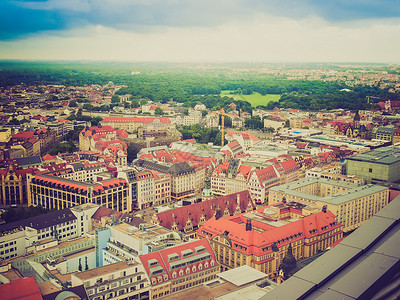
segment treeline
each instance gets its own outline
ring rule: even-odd
[[[263,108],[270,109],[276,107],[306,109],[333,109],[337,108],[352,109],[370,108],[366,100],[366,96],[378,97],[383,101],[387,99],[396,100],[400,98],[398,94],[389,93],[387,89],[366,86],[350,87],[341,82],[332,82],[297,80],[287,80],[286,76],[261,73],[255,71],[241,72],[233,72],[228,68],[207,70],[167,65],[143,64],[128,65],[108,63],[100,64],[60,64],[0,62],[0,85],[4,87],[22,83],[30,85],[49,84],[57,84],[79,86],[95,84],[102,85],[112,82],[117,85],[127,85],[119,90],[117,94],[132,94],[131,100],[137,103],[142,99],[165,103],[171,100],[182,103],[188,107],[192,107],[199,103],[203,103],[208,108],[213,110],[223,108],[227,109],[229,104],[233,102],[244,111],[251,111],[251,105],[245,101],[235,101],[228,97],[220,95],[221,91],[231,91],[244,94],[251,94],[256,91],[262,95],[271,94],[277,94],[282,95],[279,102],[272,102]],[[342,89],[350,89],[352,92],[343,92]],[[99,110],[111,109],[111,107],[103,107]]]
[[[393,100],[400,100],[400,95],[398,94],[389,93],[387,90],[383,90],[377,87],[370,87],[362,86],[350,88],[350,91],[338,90],[340,91],[320,91],[304,93],[289,93],[283,94],[278,102],[270,102],[263,108],[272,109],[275,107],[309,110],[321,110],[325,109],[328,110],[341,108],[344,109],[356,110],[365,109],[377,109],[377,106],[375,102],[368,103],[366,96],[373,96],[379,98],[378,101],[384,101],[388,99]]]

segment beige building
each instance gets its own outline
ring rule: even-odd
[[[123,129],[130,133],[137,131],[139,127],[147,128],[151,127],[156,128],[171,128],[171,120],[166,117],[105,117],[101,123],[104,126],[110,126],[116,129]]]
[[[245,265],[249,266],[267,274],[272,279],[277,277],[281,265],[288,252],[297,260],[312,256],[319,252],[324,250],[341,239],[343,235],[341,224],[335,220],[335,216],[329,211],[321,212],[314,208],[294,202],[290,202],[261,207],[259,209],[233,216],[217,218],[212,218],[205,222],[197,231],[199,237],[206,238],[210,243],[221,266],[221,272]]]
[[[117,300],[128,299],[149,299],[150,295],[150,283],[142,264],[135,262],[133,263],[121,262],[116,263],[86,271],[75,273],[71,275],[71,279],[72,287],[78,286],[83,284],[88,295],[91,300],[98,300],[113,299]]]
[[[347,158],[347,174],[362,178],[368,182],[394,182],[400,180],[400,147],[392,146],[387,147],[383,147],[355,155]]]
[[[168,203],[171,201],[171,175],[162,173],[155,171],[153,171],[155,190],[155,194],[154,205],[156,206]]]
[[[270,188],[268,200],[270,204],[280,203],[284,199],[287,201],[294,201],[306,204],[315,205],[321,209],[325,207],[336,215],[337,221],[343,224],[343,231],[346,232],[356,229],[370,218],[388,203],[389,197],[389,188],[370,184],[362,186],[350,183],[320,178],[307,178],[290,183]]]
[[[94,203],[114,210],[127,212],[132,210],[132,203],[128,199],[128,185],[126,180],[114,178],[95,183],[91,182],[84,182],[74,181],[50,175],[38,175],[34,176],[28,173],[27,183],[28,195],[28,206],[41,206],[47,209],[60,209],[73,207],[73,206],[86,203]]]
[[[9,128],[5,128],[7,129],[0,129],[0,143],[5,143],[9,142],[9,141],[11,137],[11,129]]]

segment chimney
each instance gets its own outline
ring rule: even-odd
[[[222,214],[219,205],[216,209],[215,214],[215,218],[217,221],[220,217],[221,219]]]
[[[248,218],[247,220],[246,227],[246,231],[252,231],[252,228],[251,219]]]

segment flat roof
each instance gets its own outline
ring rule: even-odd
[[[185,300],[189,299],[204,300],[208,300],[213,299],[218,296],[228,293],[237,289],[237,286],[231,283],[227,282],[213,286],[207,286],[207,281],[205,284],[201,285],[188,289],[186,289],[178,293],[171,294],[170,296],[161,299],[168,300]]]
[[[262,279],[268,277],[268,275],[253,268],[246,265],[241,266],[218,274],[216,275],[223,279],[236,285],[236,286],[240,286]]]
[[[380,211],[380,216],[376,215],[356,230],[335,247],[324,254],[277,287],[261,299],[379,299],[389,297],[394,299],[400,296],[398,288],[398,274],[400,266],[400,221],[399,207],[400,203],[400,197],[396,197],[393,201]],[[393,211],[396,211],[397,215],[393,217]]]
[[[330,204],[340,204],[385,190],[388,190],[388,187],[378,185],[370,184],[359,186],[355,184],[347,182],[326,179],[324,178],[314,178],[310,177],[279,186],[271,187],[270,190],[280,192],[298,197],[304,198],[309,200],[322,202]],[[319,196],[301,192],[296,190],[302,187],[318,183],[324,183],[345,188],[349,189],[343,192],[324,197]]]
[[[122,270],[133,267],[133,266],[137,265],[137,263],[131,264],[126,263],[128,262],[123,261],[119,262],[100,267],[94,269],[81,272],[73,274],[77,277],[83,280],[85,280],[111,273],[116,272],[120,270]]]
[[[366,152],[362,153],[346,158],[347,160],[352,161],[370,162],[372,163],[385,164],[389,165],[395,163],[400,162],[400,147],[393,146],[389,146],[387,147],[383,147],[379,148]]]

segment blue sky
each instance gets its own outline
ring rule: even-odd
[[[22,0],[1,0],[0,5],[0,59],[120,60],[145,61],[335,61],[400,62],[398,51],[400,44],[400,0],[241,0]]]

